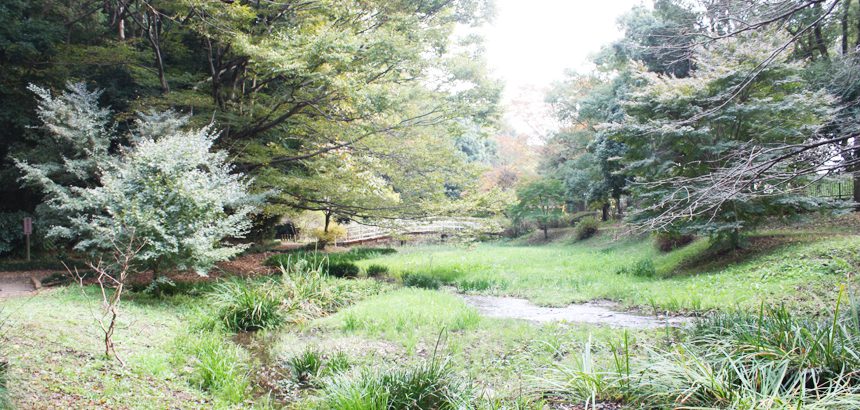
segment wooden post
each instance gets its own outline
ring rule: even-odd
[[[26,246],[26,257],[27,261],[31,261],[30,252],[30,236],[32,233],[32,219],[29,217],[25,217],[23,220],[23,231],[25,236]]]

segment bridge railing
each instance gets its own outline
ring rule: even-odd
[[[464,218],[462,219],[441,219],[410,221],[395,221],[387,226],[379,226],[354,223],[347,226],[347,232],[345,237],[339,241],[343,243],[356,242],[386,237],[399,234],[440,233],[462,231],[468,229],[476,229],[481,227],[481,223],[477,220]]]

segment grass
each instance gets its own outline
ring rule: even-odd
[[[343,310],[319,323],[323,326],[338,328],[346,332],[353,332],[397,340],[414,341],[416,336],[436,335],[444,329],[455,331],[475,328],[481,320],[474,308],[468,307],[458,296],[424,289],[405,288],[384,294],[362,302]]]
[[[840,284],[860,268],[860,238],[848,235],[810,238],[804,233],[769,232],[752,241],[757,252],[717,255],[701,240],[667,253],[659,252],[650,240],[608,241],[612,229],[604,229],[592,239],[539,246],[484,244],[472,247],[435,246],[401,250],[397,253],[355,251],[363,271],[388,269],[388,275],[409,282],[408,272],[426,281],[455,287],[459,292],[517,295],[549,306],[604,297],[657,311],[716,310],[692,329],[623,330],[579,324],[542,324],[482,317],[448,286],[437,290],[403,286],[373,279],[342,279],[329,276],[312,260],[294,261],[273,277],[190,286],[166,284],[158,291],[128,293],[115,342],[128,367],[103,358],[92,313],[98,297],[96,288],[49,290],[31,299],[0,300],[9,320],[1,346],[9,361],[8,384],[11,401],[20,408],[46,407],[171,408],[449,408],[501,409],[578,408],[606,402],[623,403],[634,408],[797,408],[855,408],[860,391],[854,369],[860,367],[860,320],[847,295],[837,299]],[[280,316],[281,323],[270,325],[264,310]],[[248,334],[233,334],[244,328],[262,330]],[[252,317],[253,326],[237,326]]]
[[[830,317],[815,320],[796,315],[781,307],[762,307],[758,313],[742,312],[725,313],[700,321],[681,336],[680,343],[656,345],[637,355],[630,351],[627,339],[615,345],[614,363],[599,365],[591,358],[591,345],[582,350],[582,360],[572,365],[555,365],[554,377],[546,381],[545,386],[553,386],[550,393],[587,404],[605,401],[622,401],[638,408],[684,408],[779,409],[800,408],[822,409],[839,408],[860,408],[860,379],[856,372],[860,362],[860,322],[855,308],[843,313],[844,293],[840,293]]]
[[[572,244],[558,244],[543,246],[519,246],[499,244],[483,244],[472,248],[441,246],[401,251],[397,254],[369,259],[358,264],[380,264],[388,266],[393,276],[401,276],[405,273],[421,274],[437,278],[441,282],[469,290],[471,284],[490,280],[499,285],[485,287],[487,292],[525,297],[541,305],[563,305],[573,302],[597,299],[612,299],[627,305],[659,310],[680,311],[738,308],[756,309],[761,301],[802,305],[813,311],[832,305],[838,284],[845,279],[845,273],[859,266],[856,249],[860,248],[860,236],[830,238],[784,245],[771,252],[752,256],[733,264],[710,266],[706,264],[709,246],[708,241],[700,239],[685,247],[666,253],[658,251],[650,240],[630,240],[611,242],[597,238]],[[638,265],[647,275],[617,275],[618,270],[629,269]]]

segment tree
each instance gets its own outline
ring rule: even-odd
[[[98,100],[115,110],[122,138],[135,112],[153,109],[192,113],[189,123],[199,127],[214,121],[222,129],[215,146],[228,151],[238,170],[254,177],[251,189],[255,192],[275,191],[264,208],[265,216],[259,220],[272,222],[307,201],[324,201],[311,190],[296,193],[302,200],[287,195],[283,180],[309,179],[301,185],[308,188],[323,173],[311,168],[334,160],[314,160],[324,154],[350,152],[351,156],[402,158],[393,169],[409,169],[408,156],[393,149],[378,154],[370,150],[383,144],[406,151],[414,140],[431,140],[433,148],[453,144],[452,139],[478,128],[478,135],[495,121],[501,87],[487,75],[476,38],[453,42],[455,25],[479,23],[487,18],[491,7],[487,0],[423,1],[365,1],[313,0],[300,2],[123,0],[13,1],[0,5],[0,19],[5,23],[0,31],[1,105],[8,108],[0,117],[0,125],[11,131],[3,134],[0,155],[41,162],[37,157],[51,154],[28,125],[34,125],[31,96],[21,92],[30,80],[58,90],[67,80],[88,82],[104,89]],[[43,200],[39,192],[26,188],[3,193],[11,199],[0,204],[5,209],[31,211]],[[19,178],[18,167],[1,167],[0,178],[6,183]],[[363,204],[346,202],[336,205],[352,209]],[[443,160],[432,167],[440,168],[447,163]]]
[[[564,199],[564,188],[562,183],[558,180],[544,178],[525,184],[517,190],[517,197],[518,201],[512,212],[516,219],[531,221],[535,222],[544,234],[544,239],[548,239],[548,231],[549,225],[556,221],[563,215]]]
[[[148,268],[160,273],[168,269],[193,269],[204,276],[215,262],[229,258],[244,249],[244,245],[223,245],[224,238],[241,238],[250,228],[249,216],[255,211],[259,197],[247,194],[250,181],[240,174],[233,173],[224,151],[211,151],[216,134],[210,127],[181,132],[187,118],[172,113],[141,115],[131,135],[126,138],[132,142],[114,154],[107,153],[107,142],[118,139],[106,122],[107,112],[98,108],[93,94],[79,84],[70,86],[70,90],[56,99],[43,89],[33,87],[40,97],[39,115],[49,133],[59,140],[68,142],[71,148],[62,163],[33,163],[17,161],[27,183],[39,187],[46,195],[46,205],[58,217],[48,231],[48,235],[70,241],[76,250],[90,254],[96,260],[102,255],[138,242],[132,266],[137,272]],[[81,160],[75,154],[84,154]]]
[[[636,76],[641,85],[624,103],[625,120],[603,124],[607,134],[627,147],[625,172],[635,176],[637,183],[635,191],[641,207],[633,214],[633,221],[650,230],[675,230],[730,237],[735,245],[741,230],[753,226],[767,216],[822,209],[828,201],[809,197],[801,190],[805,180],[791,177],[800,167],[816,169],[820,165],[814,161],[757,171],[747,157],[735,156],[749,147],[781,147],[804,143],[818,136],[834,113],[834,98],[825,91],[813,89],[801,76],[801,64],[782,61],[770,64],[745,86],[741,95],[726,102],[725,96],[734,92],[739,84],[749,81],[747,74],[754,64],[767,56],[774,45],[783,41],[780,36],[749,34],[700,51],[696,57],[698,68],[687,78],[665,77],[640,68]],[[768,155],[782,155],[777,148]],[[748,183],[751,176],[755,183]]]

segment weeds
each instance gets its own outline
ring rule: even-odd
[[[590,355],[590,342],[583,351],[583,358],[574,366],[559,366],[555,372],[556,379],[548,384],[558,393],[572,399],[584,401],[587,407],[600,400],[621,400],[642,408],[721,408],[744,409],[775,408],[860,408],[860,378],[854,369],[860,368],[860,328],[855,314],[841,313],[843,294],[839,294],[832,318],[825,320],[799,319],[783,307],[763,308],[755,314],[743,313],[723,313],[701,321],[685,333],[686,341],[675,346],[651,349],[637,359],[631,357],[626,338],[620,346],[613,346],[614,365],[596,369]]]
[[[287,362],[292,379],[297,383],[301,385],[310,385],[314,380],[320,376],[322,365],[322,357],[320,353],[314,350],[308,349],[301,353],[288,359]]]
[[[377,277],[385,275],[389,273],[389,269],[386,265],[372,264],[367,266],[365,270],[367,277]]]
[[[439,289],[442,284],[440,280],[433,276],[421,273],[407,273],[402,276],[403,284],[408,287],[414,287],[426,289]]]
[[[442,362],[434,358],[427,363],[413,367],[379,370],[366,369],[354,374],[346,374],[332,379],[325,387],[323,394],[324,398],[322,408],[349,410],[412,409],[458,409],[471,402],[470,389],[456,378],[447,362]]]
[[[251,331],[276,328],[282,324],[285,319],[281,311],[281,300],[276,294],[276,287],[270,282],[257,283],[237,280],[231,280],[216,285],[210,296],[211,301],[218,311],[218,315],[224,323],[227,329],[234,331]]]
[[[180,341],[181,351],[193,357],[193,361],[190,363],[192,371],[191,378],[193,383],[200,388],[211,392],[220,399],[233,404],[239,403],[245,400],[250,389],[250,385],[245,355],[241,348],[229,342],[223,340],[223,335],[217,332],[196,332],[185,336]]]
[[[652,278],[657,276],[656,269],[652,260],[650,259],[642,259],[629,266],[623,266],[616,271],[616,274],[623,275],[629,275],[637,277],[641,277]]]
[[[480,292],[495,289],[505,289],[507,284],[506,282],[493,279],[483,278],[478,278],[474,279],[463,279],[457,282],[457,287],[460,292]]]

